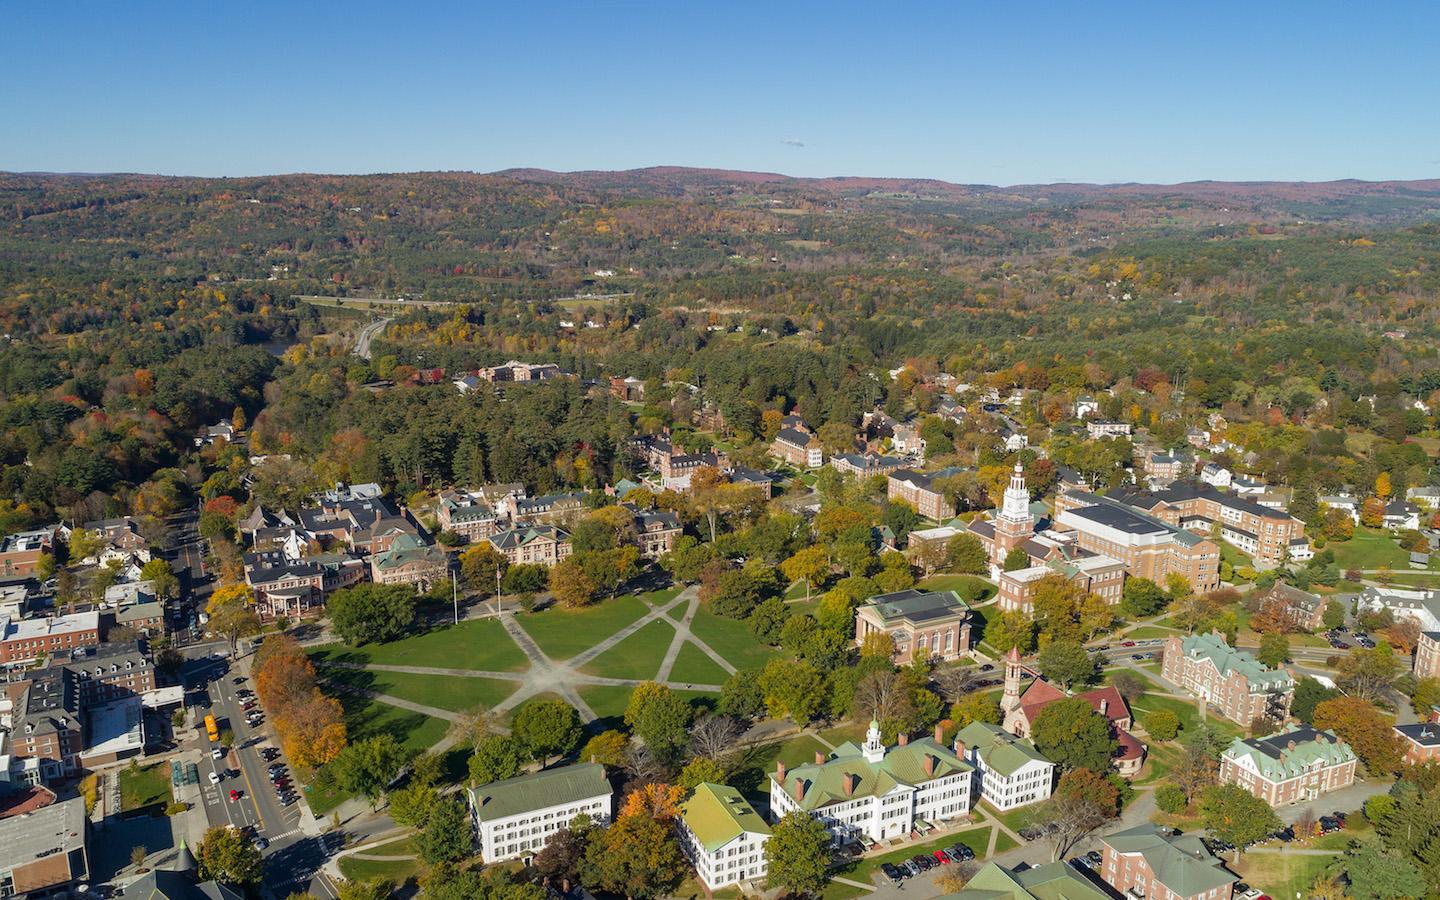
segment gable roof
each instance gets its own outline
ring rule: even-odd
[[[1299,776],[1315,763],[1327,767],[1355,761],[1356,757],[1349,745],[1338,740],[1334,733],[1306,726],[1264,738],[1242,739],[1237,737],[1223,755],[1232,759],[1249,758],[1263,777],[1271,781],[1282,781]]]
[[[685,826],[708,852],[713,852],[744,833],[770,834],[771,830],[764,820],[733,786],[710,783],[702,783],[696,787],[693,795],[681,805],[681,818]]]
[[[977,872],[960,892],[944,896],[943,900],[1108,900],[1112,895],[1075,870],[1072,866],[1062,861],[1012,869],[1008,869],[994,862],[988,863]]]
[[[1233,672],[1240,674],[1250,682],[1252,688],[1287,687],[1293,686],[1293,680],[1288,672],[1267,667],[1248,652],[1231,647],[1219,633],[1211,633],[1190,635],[1181,640],[1181,650],[1185,656],[1196,659],[1209,660],[1221,676],[1227,676]]]
[[[1141,855],[1149,866],[1156,881],[1182,897],[1191,897],[1237,881],[1238,877],[1224,868],[1203,844],[1198,836],[1174,834],[1148,823],[1103,837],[1102,841],[1119,853]]]
[[[861,797],[886,795],[898,787],[913,787],[944,777],[974,771],[973,767],[956,756],[953,751],[927,737],[889,747],[878,763],[870,763],[853,741],[842,744],[822,763],[799,766],[787,773],[782,787],[793,796],[796,783],[803,785],[803,792],[797,803],[807,812],[836,802],[846,802]],[[845,775],[857,776],[853,791],[847,795],[844,789]],[[932,773],[926,774],[926,756],[934,757]]]
[[[538,809],[565,804],[600,796],[609,796],[612,791],[602,765],[595,763],[571,765],[520,776],[468,789],[470,800],[478,821],[491,821]]]
[[[126,896],[143,900],[241,900],[242,894],[227,886],[213,881],[196,883],[189,873],[163,870],[150,872],[125,887]]]
[[[1038,751],[1030,741],[1018,737],[993,724],[976,721],[966,726],[956,736],[969,747],[974,747],[985,767],[1007,777],[1024,767],[1036,762],[1052,765],[1051,761]]]

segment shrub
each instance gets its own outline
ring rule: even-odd
[[[1182,814],[1188,806],[1188,800],[1183,790],[1175,784],[1165,784],[1156,789],[1155,796],[1156,805],[1161,811],[1171,814]]]
[[[1180,720],[1176,714],[1168,710],[1159,710],[1145,717],[1144,723],[1147,731],[1151,737],[1158,741],[1164,742],[1173,741],[1178,736],[1181,726]]]

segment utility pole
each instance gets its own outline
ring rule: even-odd
[[[499,617],[502,609],[501,594],[501,570],[499,565],[497,565],[495,571],[496,586],[495,601],[495,616]]]

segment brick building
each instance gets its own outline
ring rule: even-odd
[[[1148,823],[1102,837],[1102,862],[1098,873],[1103,880],[1118,892],[1136,900],[1230,900],[1238,877],[1226,869],[1210,852],[1197,835],[1176,834],[1170,829]]]
[[[0,617],[0,665],[30,662],[43,656],[59,656],[80,648],[97,646],[100,642],[100,617],[98,611],[21,620]]]
[[[1189,531],[1207,535],[1218,524],[1223,538],[1263,564],[1278,565],[1302,547],[1308,550],[1303,522],[1283,510],[1268,507],[1233,493],[1221,491],[1212,485],[1201,482],[1186,481],[1173,484],[1164,490],[1124,492],[1115,498],[1148,513],[1161,520]]]
[[[1414,674],[1416,678],[1440,677],[1440,632],[1434,631],[1422,631],[1417,643],[1414,665]]]
[[[1057,495],[1055,525],[1056,530],[1076,532],[1078,546],[1087,552],[1119,560],[1129,576],[1146,578],[1163,585],[1171,572],[1183,575],[1197,592],[1208,592],[1219,588],[1220,550],[1213,542],[1114,499],[1081,490],[1066,490]]]
[[[970,650],[971,613],[967,604],[953,591],[926,591],[909,589],[872,597],[856,610],[856,644],[861,647],[869,634],[880,632],[889,633],[894,644],[893,660],[898,664],[906,664],[917,659],[954,660]]]
[[[887,480],[887,500],[903,500],[916,509],[921,516],[937,521],[942,521],[955,517],[957,507],[935,486],[938,480],[961,473],[961,469],[951,467],[927,474],[911,469],[903,469],[890,473]]]
[[[817,439],[807,432],[792,428],[782,428],[771,445],[771,455],[797,468],[819,468],[824,462],[823,451]]]
[[[500,520],[494,508],[475,493],[450,490],[439,493],[436,509],[436,520],[441,529],[460,535],[468,542],[475,543],[500,530]]]
[[[535,525],[520,528],[508,529],[485,539],[505,556],[511,565],[522,564],[537,564],[551,566],[570,556],[572,546],[568,534],[551,525]]]
[[[1236,784],[1273,807],[1318,799],[1323,795],[1352,785],[1355,779],[1356,757],[1349,745],[1338,740],[1332,732],[1321,731],[1305,726],[1288,732],[1246,740],[1237,737],[1221,756],[1218,779],[1221,784]]]
[[[975,519],[969,523],[968,530],[979,539],[986,550],[989,561],[991,578],[997,578],[1003,572],[1005,559],[1011,550],[1031,539],[1035,533],[1035,520],[1030,510],[1029,490],[1025,483],[1022,465],[1017,461],[1004,494],[1001,506],[993,518],[986,520]]]
[[[1000,610],[1030,612],[1033,605],[1032,598],[1037,585],[1046,577],[1057,576],[1065,579],[1087,594],[1095,594],[1111,605],[1118,605],[1123,597],[1123,589],[1126,573],[1124,564],[1109,557],[1097,555],[1085,555],[1073,559],[1053,558],[1041,564],[999,574],[997,602]]]
[[[422,592],[446,578],[449,572],[449,555],[441,548],[423,543],[407,535],[403,535],[386,550],[370,557],[372,580],[380,584],[409,584]]]
[[[1232,648],[1218,632],[1181,637],[1173,636],[1166,641],[1162,669],[1163,677],[1192,695],[1202,699],[1223,717],[1246,726],[1259,717],[1281,722],[1288,716],[1295,685],[1293,677],[1286,671],[1266,667],[1247,652]]]

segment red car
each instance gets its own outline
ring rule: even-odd
[[[942,865],[951,863],[950,857],[946,854],[944,850],[935,850],[932,855]]]
[[[229,799],[233,802],[238,800],[241,796],[240,791],[235,789],[231,789],[229,793]]]
[[[1136,646],[1136,642],[1132,640],[1126,640],[1121,643],[1121,646],[1128,648]]]

